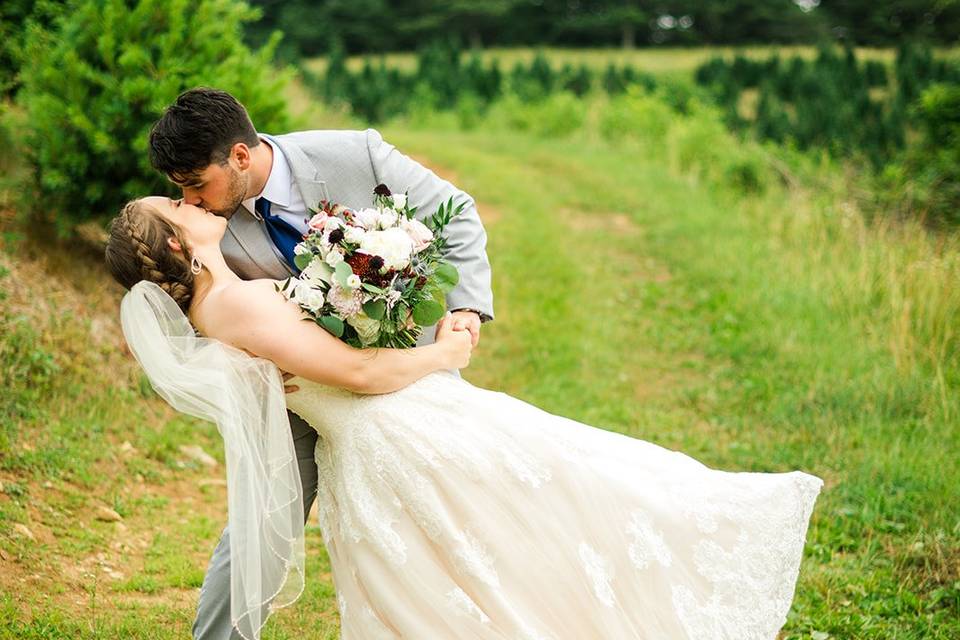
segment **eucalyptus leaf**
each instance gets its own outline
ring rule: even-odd
[[[433,287],[425,291],[426,294],[432,297],[433,300],[438,303],[445,308],[446,304],[446,294],[441,288],[437,287]]]
[[[312,260],[314,256],[311,254],[296,254],[294,257],[294,263],[297,268],[302,271],[309,265]]]
[[[365,314],[369,317],[375,320],[382,320],[385,314],[386,308],[386,303],[382,300],[375,300],[363,304],[362,307]]]
[[[344,332],[344,323],[340,318],[331,315],[321,316],[320,321],[323,327],[331,334],[338,338],[342,337]]]
[[[367,283],[362,283],[362,288],[367,291],[372,293],[379,294],[383,294],[385,290],[374,285]]]
[[[428,299],[422,301],[415,306],[413,310],[413,317],[415,322],[419,325],[424,326],[428,326],[436,324],[444,314],[445,310],[443,305],[433,300]]]
[[[451,291],[456,286],[459,281],[459,274],[456,268],[449,263],[443,262],[438,265],[434,274],[438,281],[440,288],[447,292]]]
[[[353,274],[351,266],[345,262],[339,262],[335,268],[334,276],[338,284],[343,288],[347,288],[347,278]]]

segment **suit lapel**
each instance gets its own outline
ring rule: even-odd
[[[260,134],[271,143],[279,147],[287,160],[294,178],[295,183],[308,210],[317,208],[319,202],[324,199],[329,199],[325,181],[320,179],[320,175],[315,165],[295,143],[280,139],[269,135]]]
[[[226,256],[237,261],[237,270],[249,278],[265,277],[279,279],[295,275],[279,256],[263,226],[253,213],[241,205],[229,220],[227,234],[236,242],[231,244],[226,236],[222,244]],[[329,198],[325,181],[321,180],[315,166],[297,144],[270,135],[259,134],[281,150],[290,166],[294,181],[308,210],[315,208],[321,200]],[[236,248],[228,246],[235,243]]]
[[[251,212],[241,205],[229,220],[227,233],[231,235],[255,267],[267,277],[278,279],[284,278],[294,275],[283,261],[277,257],[276,251],[262,225]],[[249,274],[252,269],[242,269]]]

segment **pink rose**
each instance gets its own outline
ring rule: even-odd
[[[402,220],[400,224],[401,228],[405,231],[414,243],[414,252],[418,252],[429,246],[433,239],[433,233],[429,228],[418,220],[414,219]]]
[[[328,216],[326,212],[320,211],[311,218],[308,222],[308,226],[310,229],[318,231],[324,229],[324,223]]]

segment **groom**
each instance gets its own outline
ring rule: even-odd
[[[451,197],[467,206],[444,230],[446,259],[459,269],[460,283],[447,297],[447,307],[453,311],[453,328],[469,330],[476,345],[482,322],[493,318],[490,266],[485,252],[486,236],[473,199],[384,141],[377,131],[320,130],[274,135],[257,133],[244,107],[227,92],[199,87],[182,93],[150,131],[150,163],[182,189],[184,201],[228,219],[228,227],[220,246],[229,266],[244,279],[283,279],[296,274],[292,249],[306,231],[309,212],[323,197],[352,208],[372,207],[373,188],[381,182],[397,193],[408,192],[410,205],[418,207],[422,217],[430,214]],[[195,640],[233,640],[241,638],[231,626],[229,530],[224,530],[204,578],[193,633]],[[317,495],[317,467],[313,456],[318,434],[296,415],[288,412],[299,465],[306,518]],[[431,342],[434,332],[427,329],[419,343]]]

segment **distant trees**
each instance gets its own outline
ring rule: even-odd
[[[753,60],[740,55],[731,60],[716,57],[703,65],[694,73],[698,83],[708,88],[730,115],[730,123],[736,126],[751,125],[759,136],[780,143],[788,140],[801,149],[824,148],[838,156],[863,155],[877,168],[886,163],[904,147],[906,131],[917,126],[910,116],[910,110],[926,87],[937,82],[960,84],[960,67],[935,58],[929,48],[906,45],[901,47],[891,73],[878,61],[858,62],[851,49],[841,52],[828,48],[822,48],[816,59],[808,61],[798,57],[783,62],[776,56],[763,60]],[[755,113],[744,116],[738,106],[746,89],[758,91]]]
[[[693,0],[249,0],[264,13],[262,19],[247,29],[254,43],[262,43],[274,29],[286,33],[281,50],[291,57],[320,55],[328,51],[334,38],[342,41],[348,53],[374,53],[393,50],[413,50],[439,37],[454,37],[471,46],[510,45],[619,46],[788,43],[813,43],[835,38],[853,44],[890,45],[911,37],[942,43],[955,42],[960,30],[960,0],[906,0],[898,2],[877,2],[873,0],[729,0],[705,2]]]
[[[960,35],[960,3],[955,0],[898,0],[894,2],[878,2],[874,0],[823,0],[817,10],[823,13],[826,21],[833,31],[833,35],[859,45],[889,45],[905,38],[920,39],[947,44],[956,44]]]

